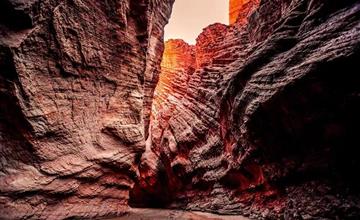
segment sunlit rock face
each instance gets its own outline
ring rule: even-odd
[[[242,25],[247,23],[248,21],[249,16],[258,8],[260,1],[261,0],[230,0],[229,7],[229,24],[232,25],[237,23]]]
[[[196,51],[196,67],[199,69],[212,63],[213,59],[218,56],[223,54],[223,49],[227,49],[225,45],[221,43],[228,33],[228,26],[224,25],[225,24],[216,23],[205,28],[202,33],[198,36],[196,46],[195,45]]]
[[[161,72],[158,84],[154,94],[150,127],[150,134],[146,146],[146,150],[141,159],[141,163],[139,167],[140,173],[140,178],[133,191],[132,200],[135,206],[164,206],[164,203],[168,202],[171,197],[168,190],[173,187],[163,185],[165,181],[159,181],[159,179],[167,177],[167,174],[163,175],[162,172],[158,173],[158,167],[163,165],[157,163],[160,161],[158,153],[161,149],[153,150],[159,147],[162,140],[163,131],[169,127],[169,123],[168,119],[172,117],[177,106],[181,104],[183,95],[186,93],[189,81],[196,67],[195,47],[182,40],[170,40],[165,43],[165,48],[161,64]],[[176,183],[172,182],[175,188]]]
[[[177,104],[182,101],[177,99],[182,97],[181,95],[177,97],[173,97],[173,95],[184,94],[187,89],[188,82],[192,74],[195,70],[196,63],[195,52],[195,47],[186,43],[185,41],[181,40],[170,40],[165,43],[165,48],[161,64],[161,74],[154,94],[152,112],[151,119],[153,119],[152,121],[163,118],[168,118],[164,114],[169,111],[172,107],[166,105],[171,103],[173,104]]]
[[[169,41],[165,42],[165,47],[161,64],[161,72],[166,71],[170,69],[178,69],[186,71],[190,69],[193,69],[195,65],[195,57],[194,46],[190,45],[184,41],[182,40],[167,40]],[[159,83],[161,83],[161,79],[160,78]],[[161,78],[163,75],[162,73]]]
[[[360,216],[358,181],[354,175],[360,166],[356,156],[360,152],[353,143],[358,143],[356,132],[359,119],[359,80],[356,74],[356,62],[360,57],[359,20],[360,6],[358,1],[343,1],[275,0],[261,1],[245,23],[238,19],[235,25],[227,26],[219,24],[209,25],[199,37],[195,46],[196,69],[188,75],[167,64],[167,71],[172,70],[172,77],[167,77],[163,86],[169,88],[180,83],[182,90],[168,90],[167,99],[162,99],[162,106],[171,106],[153,117],[146,152],[142,157],[140,166],[141,184],[134,195],[142,205],[147,206],[158,200],[162,207],[168,207],[246,215],[256,219],[353,219]],[[188,80],[186,85],[177,81],[185,76]]]
[[[227,214],[241,214],[257,219],[358,219],[360,215],[359,182],[356,174],[359,169],[358,127],[360,123],[358,61],[360,57],[360,3],[356,0],[282,0],[230,2],[238,12],[230,26],[215,24],[208,26],[192,46],[180,40],[168,41],[160,68],[163,49],[163,30],[171,11],[172,0],[123,1],[113,0],[101,1],[85,0],[53,1],[31,0],[2,0],[0,7],[0,219],[38,219],[91,218],[121,214],[127,211],[128,205],[209,211]]]
[[[220,105],[219,99],[211,97],[221,92],[221,85],[224,79],[229,78],[232,73],[227,72],[221,73],[216,71],[223,69],[235,59],[237,50],[241,50],[241,42],[236,33],[236,27],[231,27],[221,24],[214,24],[204,29],[203,33],[198,37],[196,45],[192,46],[181,40],[170,40],[166,43],[161,68],[160,79],[155,91],[150,127],[150,137],[147,142],[146,152],[142,156],[139,169],[141,177],[139,183],[135,188],[132,198],[138,206],[152,206],[155,198],[157,204],[166,205],[171,201],[177,190],[181,188],[183,183],[178,178],[179,172],[184,172],[185,164],[189,168],[188,172],[193,173],[204,167],[196,167],[189,161],[187,148],[191,149],[196,142],[205,137],[208,127],[214,126],[214,130],[219,129],[216,125],[216,106]],[[194,154],[194,163],[203,159],[201,155]],[[195,122],[199,130],[194,132],[189,126]],[[204,71],[209,65],[214,71]],[[179,142],[183,142],[184,146],[179,146]],[[229,41],[223,42],[224,37]],[[208,149],[204,149],[204,156]]]
[[[30,1],[2,0],[0,4],[0,189],[0,219],[30,218],[35,219],[58,219],[76,217],[91,217],[121,214],[126,210],[130,191],[138,173],[137,163],[145,149],[146,126],[149,120],[153,91],[157,83],[163,46],[163,29],[170,15],[173,0],[155,0],[143,1],[119,0],[99,1],[87,0],[65,1],[50,1],[34,0]]]

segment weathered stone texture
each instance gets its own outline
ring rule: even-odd
[[[258,8],[260,1],[261,0],[230,0],[229,5],[229,24],[232,25],[238,23],[242,24],[242,25],[246,24],[248,19],[253,12]]]
[[[135,195],[141,204],[141,197],[148,198],[161,202],[163,206],[216,212],[230,214],[240,213],[256,219],[334,219],[351,219],[360,216],[358,183],[355,173],[359,168],[356,132],[359,121],[359,82],[355,60],[359,60],[360,30],[360,6],[358,1],[342,1],[274,0],[260,2],[257,9],[246,20],[238,19],[236,24],[229,27],[219,24],[209,26],[199,37],[195,46],[196,69],[189,74],[175,68],[162,87],[171,87],[178,84],[178,78],[188,78],[187,84],[181,86],[181,90],[168,90],[165,96],[174,98],[162,100],[162,106],[172,105],[155,117],[151,124],[151,138],[148,142],[147,153],[143,155],[140,170],[142,186],[136,187]],[[143,199],[144,204],[150,201]]]
[[[180,39],[167,42],[160,70],[161,55],[163,51],[163,29],[171,12],[172,0],[108,0],[104,1],[84,0],[2,0],[0,6],[0,218],[56,219],[78,217],[86,218],[115,215],[126,212],[129,203],[134,206],[165,207],[242,215],[255,219],[358,219],[360,215],[359,181],[356,174],[360,167],[358,141],[360,83],[356,64],[360,58],[360,3],[356,0],[302,0],[230,1],[230,26],[215,24],[208,26],[198,38],[196,45],[190,46]]]
[[[3,0],[0,4],[0,98],[0,201],[0,218],[12,218],[54,219],[72,217],[90,217],[120,214],[126,210],[130,190],[137,175],[137,162],[145,148],[145,131],[148,122],[152,93],[156,85],[163,46],[163,29],[170,15],[173,0],[126,1],[110,0],[103,1],[85,0],[68,0],[64,1],[50,0]]]

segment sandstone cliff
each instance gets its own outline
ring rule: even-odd
[[[103,1],[83,0],[2,0],[0,7],[0,218],[13,219],[25,218],[38,219],[90,218],[123,214],[131,206],[162,207],[206,211],[224,214],[241,214],[256,219],[357,219],[360,215],[360,199],[357,176],[360,165],[358,158],[359,80],[356,61],[360,60],[360,3],[356,0],[306,0],[230,1],[230,26],[215,24],[208,26],[198,38],[196,45],[189,45],[179,39],[167,42],[163,58],[163,28],[170,16],[173,0],[107,0]]]
[[[167,99],[162,100],[161,106],[170,106],[155,117],[151,123],[151,138],[148,143],[147,153],[143,155],[140,169],[142,186],[136,187],[136,200],[149,197],[169,207],[216,212],[227,214],[243,214],[256,219],[320,219],[351,219],[360,216],[359,197],[355,173],[359,166],[355,155],[359,152],[356,148],[356,128],[359,121],[359,85],[355,61],[359,59],[360,28],[360,6],[358,1],[337,2],[333,1],[275,0],[258,2],[254,1],[244,5],[237,1],[237,14],[232,26],[217,24],[207,27],[197,40],[195,47],[196,70],[188,72],[167,66],[165,73],[172,72],[162,83],[161,88],[172,88],[176,85],[181,85],[181,90],[172,89],[165,92]],[[247,14],[255,7],[257,8],[248,18]],[[149,205],[148,200],[144,199],[142,205]],[[178,83],[179,79],[188,79]]]
[[[153,91],[157,83],[163,45],[163,29],[170,15],[173,0],[126,1],[112,0],[101,1],[87,0],[68,0],[64,1],[52,0],[2,0],[0,4],[0,143],[0,218],[11,218],[55,219],[75,217],[90,217],[122,214],[127,207],[129,191],[137,177],[137,162],[145,148],[146,129],[149,118]]]
[[[248,19],[253,12],[257,9],[260,2],[260,0],[230,0],[229,5],[229,24],[232,25],[238,23],[242,24],[242,25],[246,24]]]

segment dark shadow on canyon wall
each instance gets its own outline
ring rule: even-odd
[[[252,122],[249,126],[252,132],[249,138],[258,148],[262,164],[276,165],[278,169],[283,171],[283,175],[278,176],[269,169],[268,176],[281,187],[308,181],[325,181],[343,192],[359,194],[359,179],[356,174],[360,167],[358,141],[359,136],[360,110],[360,94],[357,62],[360,58],[358,49],[352,56],[345,59],[339,59],[333,62],[320,63],[309,72],[308,76],[289,86],[276,97],[270,100],[257,110]],[[286,177],[286,173],[292,174]]]
[[[358,147],[360,84],[357,74],[357,62],[360,58],[359,51],[359,2],[352,0],[345,1],[276,0],[272,1],[251,1],[243,5],[236,5],[240,17],[230,26],[216,24],[208,26],[198,38],[195,46],[188,45],[179,39],[165,42],[171,50],[165,52],[166,60],[175,60],[178,65],[165,65],[160,77],[159,90],[155,92],[153,118],[150,129],[152,145],[145,153],[141,160],[139,181],[130,197],[134,206],[151,206],[155,202],[163,207],[167,207],[246,215],[258,219],[312,219],[323,218],[356,219],[360,214],[358,180],[356,173],[360,166],[357,156],[360,152]]]
[[[105,0],[0,0],[0,219],[60,219],[109,217],[125,214],[131,206],[196,210],[226,214],[244,215],[254,219],[281,219],[292,220],[315,219],[359,219],[360,213],[359,181],[357,175],[359,168],[360,81],[358,75],[358,63],[360,59],[360,2],[356,0],[255,0],[232,7],[232,25],[213,24],[205,28],[196,45],[189,45],[179,39],[167,43],[173,49],[165,69],[160,69],[161,55],[164,49],[163,30],[170,16],[173,0]],[[159,90],[153,94],[161,70]],[[179,65],[171,67],[172,60]]]
[[[145,182],[137,181],[134,186],[130,193],[129,205],[132,207],[143,208],[166,208],[171,203],[173,199],[173,194],[169,191],[171,191],[169,184],[169,177],[166,172],[164,166],[159,162],[157,165],[159,171],[154,178],[153,176],[147,179],[146,178]],[[147,169],[140,164],[140,170],[141,168],[143,173]],[[150,184],[147,186],[142,186],[139,184]],[[147,190],[143,189],[146,188]],[[149,189],[150,186],[150,191]]]

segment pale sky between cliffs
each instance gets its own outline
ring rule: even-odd
[[[211,24],[215,23],[219,23],[228,24],[229,16],[229,0],[176,0],[173,9],[171,17],[169,23],[165,28],[165,41],[169,39],[182,39],[190,44],[195,44],[197,36],[201,33],[204,28]]]

